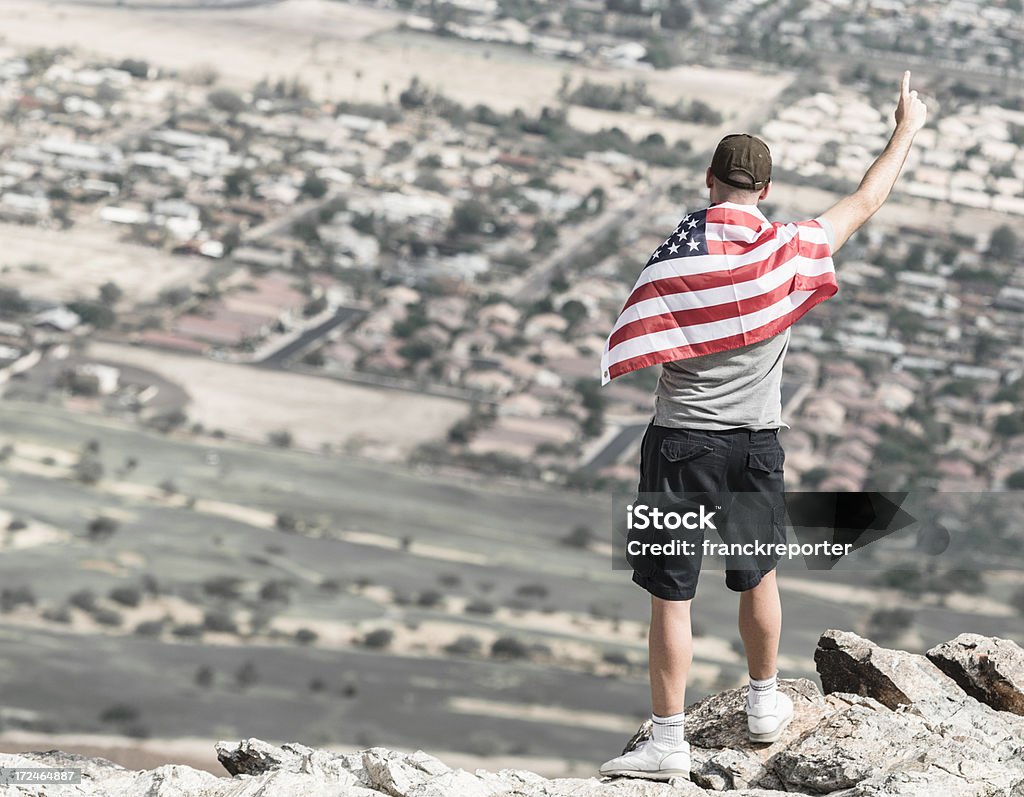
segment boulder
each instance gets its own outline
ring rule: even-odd
[[[952,640],[936,646],[926,653],[927,658],[955,682],[969,695],[999,711],[1005,711],[1024,716],[1024,649],[1011,640],[985,637],[976,634],[964,633]]]
[[[820,638],[814,656],[814,661],[825,693],[844,692],[871,697],[891,709],[926,698],[945,697],[956,702],[962,701],[963,693],[954,681],[923,656],[884,648],[851,632],[828,630]]]

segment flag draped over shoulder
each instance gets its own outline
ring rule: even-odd
[[[623,374],[651,365],[734,349],[769,338],[785,330],[815,305],[836,294],[837,284],[827,233],[818,220],[784,224],[769,222],[756,207],[725,202],[688,214],[648,260],[609,335],[602,358],[602,385]]]

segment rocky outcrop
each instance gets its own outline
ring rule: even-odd
[[[883,648],[854,634],[830,630],[820,638],[815,657],[826,694],[808,680],[784,681],[781,686],[793,699],[797,715],[787,733],[773,745],[751,745],[746,738],[742,688],[715,694],[687,708],[686,727],[693,758],[690,781],[659,783],[638,780],[546,779],[525,770],[469,771],[451,768],[427,753],[401,754],[379,747],[343,755],[292,743],[278,746],[255,739],[217,743],[217,754],[229,777],[220,777],[173,764],[142,772],[125,769],[102,759],[85,759],[57,751],[0,756],[0,766],[71,766],[83,769],[82,784],[59,789],[0,787],[0,795],[59,795],[129,797],[700,797],[721,793],[736,797],[781,797],[796,794],[840,797],[1024,797],[1024,717],[1003,708],[1014,706],[1008,684],[1018,684],[1020,649],[1004,641],[962,636],[929,652],[929,658],[941,660],[942,671],[925,657]],[[626,747],[641,743],[650,731],[645,723]],[[996,663],[980,665],[982,656]]]
[[[1007,711],[1024,716],[1024,649],[1011,640],[985,637],[974,634],[962,634],[953,640],[940,644],[927,652],[927,658],[952,679],[969,695],[999,711]]]

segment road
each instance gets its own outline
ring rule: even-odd
[[[331,318],[317,325],[306,330],[298,337],[260,360],[257,364],[261,366],[279,368],[284,367],[288,361],[309,346],[314,342],[342,324],[352,320],[358,320],[367,313],[363,308],[353,307],[340,307]]]
[[[598,216],[570,230],[553,251],[525,273],[518,288],[512,294],[519,302],[536,300],[545,296],[553,274],[565,266],[578,252],[581,242],[589,241],[600,235],[602,230],[627,228],[640,214],[646,211],[659,198],[664,196],[670,185],[679,180],[679,174],[673,173],[653,185],[651,189],[626,207],[619,205],[608,209]]]
[[[621,428],[614,438],[586,464],[585,469],[596,471],[609,465],[617,463],[626,451],[640,440],[647,424],[631,424]]]

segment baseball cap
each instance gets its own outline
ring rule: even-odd
[[[761,190],[771,180],[772,160],[768,145],[759,138],[745,133],[728,135],[720,141],[714,154],[711,165],[712,174],[723,183],[737,188],[751,190]],[[735,172],[743,173],[750,180],[736,179]]]

